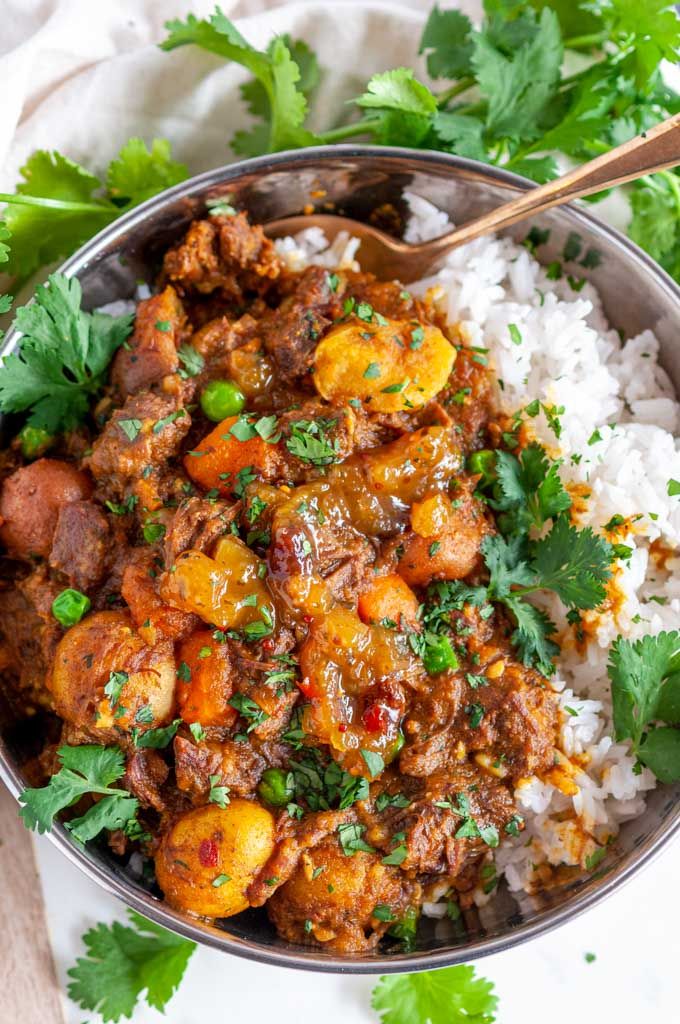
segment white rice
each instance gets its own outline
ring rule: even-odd
[[[680,558],[670,558],[661,571],[650,554],[650,544],[657,539],[672,548],[680,543],[680,498],[667,496],[668,479],[680,479],[680,452],[674,436],[680,426],[680,408],[667,375],[658,364],[659,342],[650,330],[624,342],[606,323],[597,291],[588,282],[576,293],[565,278],[554,282],[529,252],[509,239],[482,238],[454,251],[437,274],[408,288],[419,296],[434,288],[435,300],[452,325],[457,324],[471,343],[488,349],[490,364],[504,385],[497,395],[501,410],[511,415],[537,398],[547,405],[564,406],[561,437],[557,440],[543,413],[530,421],[538,440],[563,461],[560,473],[565,484],[582,485],[591,497],[579,505],[579,522],[600,530],[615,514],[639,518],[629,536],[618,538],[635,550],[616,578],[619,599],[613,612],[590,613],[589,640],[581,653],[566,641],[552,683],[565,710],[560,742],[572,773],[577,792],[569,796],[551,783],[534,778],[517,788],[515,796],[527,828],[517,839],[504,842],[496,852],[496,867],[512,891],[534,891],[543,865],[579,865],[586,870],[597,847],[616,835],[620,823],[642,813],[646,792],[655,787],[655,778],[647,769],[636,775],[628,743],[615,743],[607,665],[609,645],[620,634],[633,638],[676,626],[680,609]],[[340,235],[329,248],[320,232],[313,229],[276,244],[290,267],[300,269],[310,262],[328,266],[354,266],[358,240]],[[414,242],[436,237],[451,226],[446,215],[420,196],[407,194],[411,215],[405,238]],[[564,609],[555,597],[544,602],[560,631],[567,630]],[[521,333],[521,345],[513,343],[508,325],[515,324]],[[431,903],[424,910],[432,916],[442,916],[441,904]]]

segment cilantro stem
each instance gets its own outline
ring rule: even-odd
[[[680,217],[680,182],[676,174],[670,171],[663,171],[658,172],[659,176],[665,180],[672,192],[678,214]]]
[[[467,115],[476,116],[480,114],[485,114],[487,109],[487,104],[484,100],[461,107],[456,110],[456,113],[460,115]]]
[[[111,217],[119,216],[120,211],[112,205],[108,205],[60,200],[21,194],[10,194],[0,193],[0,201],[9,204],[13,204],[42,207],[72,212],[84,212],[104,214]]]
[[[580,36],[576,36],[565,40],[563,44],[565,49],[582,49],[595,47],[607,40],[608,36],[608,31],[601,31],[601,32],[586,34]]]
[[[381,118],[365,118],[356,122],[338,127],[320,135],[319,138],[323,144],[333,143],[359,134],[369,134],[377,130],[381,124]]]
[[[436,96],[438,107],[442,108],[447,104],[449,100],[466,91],[475,85],[475,79],[471,76],[465,76],[456,83]]]

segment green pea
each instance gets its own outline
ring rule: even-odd
[[[54,440],[53,436],[46,430],[42,428],[31,426],[27,424],[23,427],[18,436],[20,440],[22,453],[25,458],[31,460],[38,458],[47,450]]]
[[[74,589],[67,588],[56,597],[52,605],[52,614],[64,627],[68,628],[78,623],[89,610],[91,606],[90,599],[84,594]]]
[[[496,455],[494,451],[485,449],[472,453],[467,460],[467,468],[468,472],[474,475],[480,475],[482,478],[481,483],[484,488],[493,483],[496,479]]]
[[[203,412],[212,421],[219,422],[230,416],[238,415],[245,406],[245,396],[234,382],[230,380],[213,380],[205,387],[201,395],[200,402]]]
[[[284,806],[290,802],[294,794],[294,781],[292,773],[287,773],[281,769],[271,768],[264,772],[258,786],[258,793],[262,800],[271,805],[277,807]]]
[[[451,669],[457,669],[459,665],[458,659],[452,647],[449,639],[445,636],[437,636],[428,641],[423,656],[423,664],[428,674],[433,675]]]

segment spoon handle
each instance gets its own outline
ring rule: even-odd
[[[638,136],[583,165],[548,183],[522,193],[516,198],[426,245],[430,254],[443,251],[506,227],[549,208],[626,182],[680,164],[680,114],[676,114]]]

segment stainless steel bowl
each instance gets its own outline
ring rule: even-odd
[[[152,281],[163,251],[179,237],[191,219],[204,211],[206,199],[228,195],[258,222],[298,213],[311,201],[318,209],[331,209],[359,219],[375,217],[389,205],[401,218],[404,214],[403,190],[410,190],[434,202],[458,223],[480,214],[530,184],[523,178],[479,163],[437,153],[355,146],[334,146],[264,157],[205,173],[150,200],[104,230],[63,265],[62,270],[80,279],[87,308],[133,296],[139,278]],[[661,786],[649,795],[644,815],[626,824],[596,872],[573,878],[539,895],[513,897],[502,889],[480,918],[466,920],[467,930],[462,936],[449,921],[422,921],[416,952],[378,952],[368,956],[344,958],[289,944],[277,937],[263,911],[250,911],[215,925],[192,919],[167,907],[147,884],[101,846],[77,847],[60,824],[49,835],[54,844],[102,887],[151,919],[190,938],[222,950],[262,962],[319,971],[357,973],[413,971],[452,964],[495,953],[543,933],[572,918],[609,896],[658,852],[680,828],[680,786]],[[579,208],[567,207],[544,214],[535,222],[552,233],[539,258],[548,261],[558,258],[571,231],[602,255],[599,267],[583,272],[599,287],[610,322],[630,336],[650,327],[660,339],[664,366],[680,391],[680,289],[650,258],[624,237]],[[13,723],[0,711],[0,774],[15,796],[25,787],[21,766],[35,749],[35,737],[25,723]],[[4,352],[17,344],[13,332],[6,339]],[[527,224],[513,229],[516,238],[525,237]]]

